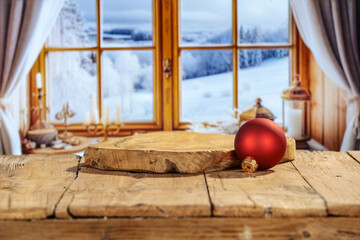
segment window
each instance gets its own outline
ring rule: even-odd
[[[253,105],[255,98],[262,97],[265,106],[271,109],[280,120],[281,110],[280,93],[288,84],[291,71],[296,71],[296,47],[288,0],[138,0],[134,1],[120,0],[65,0],[64,6],[50,35],[38,62],[40,66],[33,71],[40,70],[46,77],[44,83],[46,95],[44,103],[50,110],[47,119],[61,130],[62,125],[55,120],[55,113],[61,110],[63,104],[68,102],[76,115],[69,120],[71,130],[86,134],[85,128],[81,125],[85,112],[90,112],[92,95],[96,95],[99,118],[106,105],[110,107],[111,119],[115,120],[115,108],[120,106],[122,118],[125,124],[122,132],[137,130],[183,129],[189,121],[222,121],[234,113],[234,109],[243,110]],[[162,72],[168,60],[172,69],[171,75],[164,77]]]
[[[120,106],[122,119],[126,123],[123,129],[161,129],[161,121],[160,103],[157,99],[160,91],[160,84],[157,67],[160,60],[158,36],[158,2],[149,0],[128,1],[124,0],[65,0],[64,5],[47,41],[43,60],[46,78],[46,105],[50,108],[49,121],[61,129],[61,124],[56,122],[55,113],[62,109],[63,104],[69,102],[71,109],[77,114],[68,120],[71,130],[85,131],[82,123],[85,113],[91,110],[91,96],[95,95],[97,100],[96,107],[100,119],[104,107],[110,106],[110,119],[114,121],[116,108]]]
[[[292,31],[291,20],[288,0],[200,0],[196,1],[182,0],[175,3],[178,10],[175,18],[178,22],[175,37],[175,64],[176,69],[175,94],[176,95],[174,124],[176,128],[185,128],[187,122],[202,121],[213,122],[225,120],[234,115],[234,109],[238,109],[240,112],[254,105],[254,101],[257,97],[261,97],[265,106],[269,108],[281,120],[281,92],[289,86],[289,79],[292,65],[295,46]]]

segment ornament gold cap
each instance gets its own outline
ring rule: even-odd
[[[262,99],[260,98],[256,98],[255,101],[255,105],[247,109],[240,114],[240,122],[245,122],[251,120],[255,118],[264,118],[272,120],[276,119],[275,118],[275,117],[271,111],[267,108],[262,105]]]
[[[252,173],[255,172],[258,167],[258,165],[256,161],[253,157],[249,156],[248,156],[243,160],[241,165],[243,170],[248,173]]]

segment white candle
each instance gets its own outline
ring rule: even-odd
[[[101,119],[101,122],[105,127],[106,123],[106,110],[104,110],[104,114],[103,112]]]
[[[95,112],[96,106],[96,93],[94,92],[92,93],[91,94],[91,110],[94,110]]]
[[[95,122],[93,123],[98,124],[99,122],[99,117],[98,110],[96,109],[94,110],[95,116]]]
[[[91,109],[91,119],[90,120],[91,124],[95,124],[98,122],[96,120],[98,116],[97,117],[96,110],[95,109]]]
[[[84,125],[89,125],[90,123],[90,113],[89,112],[85,112],[84,117]]]
[[[116,116],[115,123],[117,124],[121,124],[122,123],[121,119],[120,108],[119,106],[117,107],[116,108]]]
[[[41,73],[37,73],[36,76],[36,85],[38,89],[41,89],[42,87],[42,80]]]
[[[105,108],[102,115],[101,119],[101,123],[104,125],[108,125],[109,123],[109,107],[105,107]]]
[[[298,139],[302,137],[302,115],[303,113],[301,109],[289,109],[291,108],[287,109],[287,122],[288,130],[287,132],[289,136],[296,138],[298,138]]]

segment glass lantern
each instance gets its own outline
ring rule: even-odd
[[[310,140],[310,104],[311,94],[309,90],[301,86],[300,76],[296,74],[293,79],[292,86],[282,92],[282,127],[286,135],[286,136],[293,137],[296,141],[296,148],[308,148],[307,141]]]

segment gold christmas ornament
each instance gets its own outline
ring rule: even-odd
[[[255,118],[265,118],[273,121],[275,118],[275,117],[272,112],[261,104],[262,100],[261,98],[256,98],[255,101],[255,105],[244,111],[240,114],[240,122],[245,122],[251,120]]]

